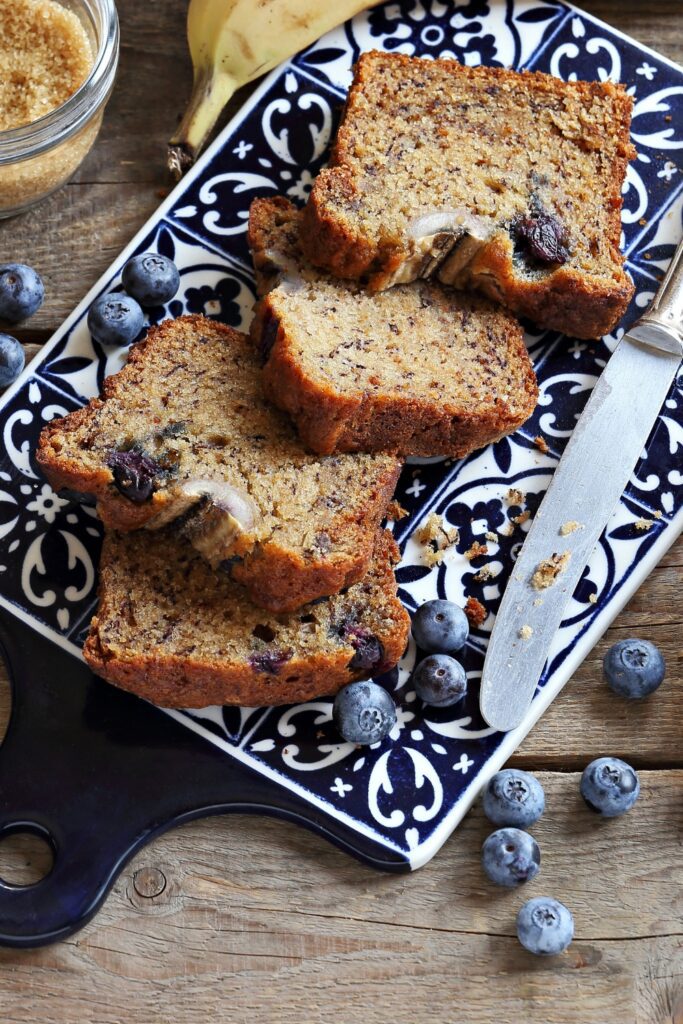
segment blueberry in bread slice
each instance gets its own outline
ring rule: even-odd
[[[273,402],[290,413],[304,442],[315,452],[390,451],[405,456],[447,455],[460,458],[516,429],[532,414],[537,398],[537,385],[519,324],[510,314],[481,296],[455,291],[432,281],[415,281],[372,296],[356,282],[340,280],[314,268],[302,256],[299,243],[301,214],[286,198],[256,199],[250,208],[249,237],[261,298],[252,325],[252,337],[264,361],[264,391]]]
[[[609,82],[562,81],[544,73],[462,65],[453,60],[430,60],[371,51],[360,56],[328,167],[316,179],[305,210],[303,244],[310,261],[342,277],[366,280],[373,291],[430,275],[456,287],[478,289],[540,325],[584,338],[598,337],[612,329],[624,312],[634,291],[619,249],[621,193],[628,162],[636,154],[629,140],[632,101],[622,86]]]
[[[141,532],[106,534],[100,564],[100,603],[83,650],[87,662],[96,673],[112,683],[160,705],[170,707],[198,707],[225,703],[253,706],[296,702],[334,693],[346,683],[385,671],[399,661],[408,639],[410,618],[398,599],[393,567],[399,555],[391,534],[380,530],[367,576],[344,592],[287,614],[273,615],[251,604],[243,588],[220,569],[214,571],[185,538],[168,528],[152,535]]]
[[[96,496],[99,514],[108,528],[126,532],[140,528],[158,529],[175,520],[178,533],[185,534],[213,567],[221,565],[245,586],[255,603],[276,612],[287,611],[356,583],[368,569],[378,528],[395,485],[401,462],[392,456],[365,454],[322,458],[306,453],[288,417],[263,401],[259,362],[248,337],[203,317],[191,316],[162,322],[134,347],[123,370],[104,381],[102,397],[42,430],[37,461],[56,490],[64,487]]]

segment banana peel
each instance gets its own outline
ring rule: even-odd
[[[204,146],[226,104],[238,88],[262,75],[312,43],[332,28],[365,9],[375,6],[377,0],[257,0],[191,0],[188,10],[187,32],[194,73],[193,88],[188,106],[176,132],[168,144],[168,168],[177,180],[189,169]]]

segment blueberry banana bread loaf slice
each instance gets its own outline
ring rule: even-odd
[[[537,401],[537,385],[519,324],[512,316],[482,297],[449,289],[431,281],[413,282],[372,296],[355,282],[343,281],[316,270],[302,258],[298,241],[301,213],[284,198],[254,200],[250,209],[249,236],[261,299],[252,326],[252,336],[264,360],[264,386],[268,398],[291,414],[304,441],[314,452],[385,451],[407,456],[447,455],[460,458],[518,428],[531,414]]]
[[[107,533],[100,563],[100,602],[83,651],[87,662],[98,675],[159,705],[170,707],[200,707],[215,704],[265,705],[298,702],[333,693],[348,682],[387,670],[398,661],[407,643],[410,618],[398,599],[393,567],[399,555],[391,533],[379,532],[371,565],[365,578],[344,592],[287,614],[271,615],[251,604],[242,587],[221,570],[213,570],[188,542],[167,529],[152,536],[138,532],[126,534]]]
[[[453,60],[429,60],[369,51],[360,57],[328,168],[318,175],[305,209],[304,248],[311,261],[339,276],[366,280],[373,291],[430,275],[459,288],[476,288],[539,325],[584,338],[598,337],[615,327],[634,292],[619,249],[621,193],[628,161],[636,154],[628,139],[632,102],[622,86],[607,82],[565,82],[544,73],[462,65]]]
[[[389,455],[344,455],[322,459],[305,452],[288,417],[263,401],[259,361],[247,336],[202,317],[192,316],[162,322],[132,349],[126,367],[105,381],[101,398],[43,429],[37,460],[55,489],[64,487],[94,495],[105,526],[122,531],[146,527],[156,530],[172,520],[213,566],[224,563],[246,587],[255,603],[274,611],[287,611],[356,583],[368,569],[376,533],[395,485],[401,462]]]

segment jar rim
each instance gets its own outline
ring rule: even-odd
[[[63,142],[82,128],[109,93],[118,64],[119,48],[119,27],[117,11],[114,0],[94,0],[93,6],[97,7],[102,19],[102,25],[97,52],[90,72],[75,92],[61,104],[34,121],[0,132],[0,165],[31,158]]]

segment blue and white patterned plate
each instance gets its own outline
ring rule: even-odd
[[[77,656],[93,609],[101,527],[90,506],[67,503],[41,478],[32,455],[43,424],[75,408],[97,392],[105,376],[119,369],[126,353],[105,350],[89,337],[84,314],[95,296],[119,284],[122,264],[135,252],[155,249],[175,259],[181,271],[181,292],[167,307],[152,311],[151,321],[186,312],[202,312],[238,327],[248,325],[255,293],[245,235],[249,202],[257,195],[281,192],[302,203],[325,156],[357,55],[373,47],[424,56],[543,70],[565,78],[622,80],[635,100],[632,135],[639,154],[628,170],[623,209],[623,244],[637,291],[624,323],[631,323],[650,301],[682,230],[683,70],[564,3],[547,0],[474,0],[468,3],[410,0],[365,12],[271,74],[2,400],[0,415],[4,444],[0,475],[1,605]],[[172,713],[177,720],[265,778],[302,796],[319,822],[331,818],[346,828],[350,848],[364,835],[416,868],[429,860],[457,824],[483,783],[510,755],[683,526],[681,447],[683,443],[683,376],[673,388],[631,481],[583,576],[555,642],[545,673],[524,724],[508,735],[495,734],[479,719],[477,684],[494,615],[526,527],[510,521],[523,510],[509,501],[510,488],[521,491],[534,512],[576,420],[623,327],[597,345],[546,332],[527,335],[542,392],[537,412],[519,433],[460,462],[430,461],[405,468],[396,495],[410,514],[394,527],[404,557],[398,572],[402,598],[410,609],[430,597],[479,598],[490,615],[472,634],[464,655],[471,686],[465,708],[424,711],[409,686],[415,652],[411,644],[400,667],[384,679],[399,703],[399,722],[386,742],[362,751],[340,741],[332,727],[329,700],[276,709],[217,708]],[[433,509],[460,530],[460,541],[441,565],[430,570],[414,532]],[[488,554],[470,563],[464,554],[475,540],[486,543]],[[536,448],[535,436],[545,437],[548,452]]]

